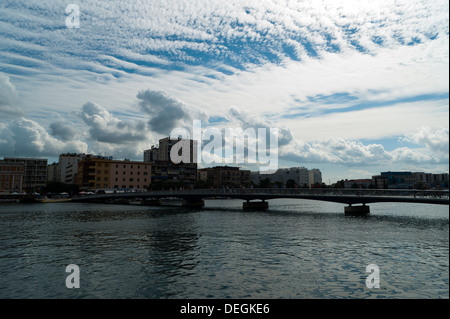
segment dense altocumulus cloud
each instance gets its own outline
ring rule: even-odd
[[[180,65],[185,63],[200,65],[220,60],[230,65],[245,67],[250,64],[280,61],[285,59],[302,60],[309,57],[320,58],[326,53],[339,53],[353,50],[371,54],[381,47],[392,47],[404,45],[414,45],[448,35],[448,1],[415,1],[401,2],[380,1],[360,3],[330,0],[314,1],[288,1],[258,0],[242,2],[238,0],[222,1],[159,0],[155,1],[83,1],[79,2],[81,18],[80,28],[83,32],[74,32],[65,28],[65,4],[58,1],[33,1],[32,5],[15,1],[5,0],[0,3],[0,19],[8,22],[1,27],[0,38],[5,38],[8,46],[17,47],[25,42],[32,43],[26,49],[32,52],[58,43],[53,52],[42,51],[40,56],[45,60],[51,56],[54,63],[60,66],[70,66],[69,61],[76,55],[78,63],[71,66],[75,68],[82,64],[89,68],[88,61],[94,61],[106,67],[124,62],[120,69],[130,71],[147,73],[152,66]],[[99,72],[92,63],[89,69]]]

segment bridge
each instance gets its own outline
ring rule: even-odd
[[[190,207],[200,207],[204,206],[204,199],[215,199],[219,198],[230,199],[239,199],[244,200],[243,209],[267,209],[269,199],[285,198],[324,201],[346,204],[345,211],[346,215],[365,215],[370,212],[369,203],[386,202],[394,202],[428,204],[449,205],[449,190],[443,190],[376,189],[343,189],[323,188],[303,189],[285,188],[263,188],[253,189],[249,188],[229,189],[222,188],[218,189],[163,190],[159,191],[111,193],[82,196],[71,198],[75,202],[126,203],[132,200],[140,200],[143,205],[161,205],[161,199],[177,199],[182,200],[182,205]]]

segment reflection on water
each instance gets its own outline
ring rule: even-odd
[[[150,207],[69,203],[34,205],[0,205],[0,297],[5,298],[448,298],[449,223],[447,206],[399,204],[371,204],[371,215],[364,217],[346,217],[343,213],[343,205],[313,201],[281,200],[270,201],[270,209],[262,212],[243,212],[240,200],[207,201],[204,209],[187,209],[179,207]],[[76,263],[80,268],[81,289],[66,289],[65,284],[65,266]],[[365,286],[366,266],[374,263],[380,267],[380,289],[369,289]]]

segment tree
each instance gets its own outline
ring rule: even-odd
[[[337,182],[332,186],[335,188],[344,188],[344,180],[341,180]]]

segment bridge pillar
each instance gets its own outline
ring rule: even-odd
[[[182,202],[182,206],[185,207],[204,207],[204,200],[202,199],[193,199],[189,200],[183,200]]]
[[[260,202],[251,202],[247,200],[247,201],[243,203],[243,209],[246,210],[259,210],[268,209],[268,202],[264,201],[264,200]]]
[[[370,213],[370,207],[364,204],[360,206],[354,206],[348,205],[350,206],[345,207],[345,215],[348,216],[362,216],[366,215]]]

